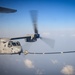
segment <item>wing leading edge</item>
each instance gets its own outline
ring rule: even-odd
[[[10,40],[16,40],[20,39],[31,38],[31,36],[27,36],[23,37],[20,37],[10,38]]]

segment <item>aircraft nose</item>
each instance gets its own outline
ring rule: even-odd
[[[23,49],[20,47],[17,48],[19,52],[20,51]]]
[[[13,50],[16,54],[17,53],[21,52],[22,48],[20,47],[17,47],[13,48]]]

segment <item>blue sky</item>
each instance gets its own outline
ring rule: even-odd
[[[41,36],[54,39],[55,41],[55,45],[53,49],[46,45],[45,43],[38,39],[38,41],[34,43],[33,44],[30,48],[30,49],[28,48],[29,51],[40,52],[60,51],[64,51],[75,50],[75,15],[75,1],[73,0],[0,0],[0,6],[3,6],[11,8],[17,9],[17,11],[16,13],[6,14],[1,14],[0,12],[0,37],[12,37],[25,36],[26,34],[33,33],[33,28],[30,14],[30,10],[37,10],[38,12],[38,25],[39,33],[41,33]],[[22,53],[22,55],[4,56],[6,55],[2,56],[1,54],[0,59],[0,71],[1,75],[7,75],[5,74],[12,75],[17,75],[15,74],[22,75],[42,75],[57,75],[67,75],[65,74],[72,75],[70,74],[74,75],[75,73],[75,63],[74,58],[75,54],[70,54],[52,55],[30,55],[24,56]],[[24,40],[19,40],[21,43],[24,50],[26,50],[27,47],[26,46]]]
[[[67,1],[63,0],[51,0],[53,1],[49,0],[45,1],[46,0],[40,0],[42,1],[36,0],[38,1],[34,0],[22,0],[22,1],[20,0],[16,1],[18,0],[14,1],[11,1],[7,0],[9,1],[2,0],[1,3],[2,6],[5,6],[17,9],[18,11],[17,13],[10,15],[6,15],[3,17],[8,19],[3,21],[11,21],[9,22],[13,21],[13,25],[15,25],[16,23],[20,25],[17,26],[21,26],[20,23],[21,21],[21,24],[25,26],[24,24],[27,24],[27,26],[31,26],[28,24],[31,24],[31,20],[29,12],[31,10],[38,10],[38,14],[39,12],[38,17],[38,21],[39,25],[44,26],[48,25],[51,29],[51,27],[54,28],[60,28],[64,27],[62,28],[67,27],[65,28],[70,27],[72,27],[70,26],[74,27],[75,13],[74,15],[75,11],[74,9],[75,7],[74,3],[75,3],[73,0],[72,1],[68,0],[69,1],[65,0]],[[19,21],[14,24],[14,20]],[[8,18],[6,17],[9,16]],[[11,20],[10,18],[11,16]],[[23,19],[20,19],[21,18]]]
[[[26,30],[25,33],[27,30],[26,31],[27,27],[29,29],[28,31],[30,30],[31,33],[32,29],[31,31],[32,27],[33,29],[32,24],[30,13],[30,10],[37,10],[38,12],[38,26],[40,31],[45,31],[52,30],[56,29],[54,30],[61,29],[74,29],[74,24],[75,16],[74,12],[75,13],[74,7],[75,9],[75,3],[74,5],[75,1],[74,0],[70,1],[71,0],[66,1],[68,0],[64,1],[66,0],[46,0],[48,1],[43,0],[39,1],[40,0],[18,0],[14,1],[10,0],[12,1],[6,0],[0,0],[1,6],[4,6],[17,9],[18,12],[17,12],[13,14],[0,14],[1,18],[0,17],[1,23],[1,29],[4,29],[5,33],[6,32],[4,28],[5,27],[8,31],[8,27],[11,31],[12,33],[14,28],[14,31],[21,31],[19,32]]]

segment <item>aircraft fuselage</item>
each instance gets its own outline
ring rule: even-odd
[[[0,55],[1,53],[6,54],[20,54],[22,52],[22,48],[20,42],[18,41],[13,41],[6,39],[2,39],[1,37],[0,42]]]

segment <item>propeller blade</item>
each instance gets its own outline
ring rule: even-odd
[[[17,11],[17,10],[9,8],[4,7],[0,7],[0,13],[13,13]]]
[[[33,25],[34,29],[34,33],[37,33],[38,34],[37,22],[37,11],[35,10],[31,10],[30,12]]]
[[[52,48],[54,48],[55,40],[48,38],[40,37],[40,39]]]

